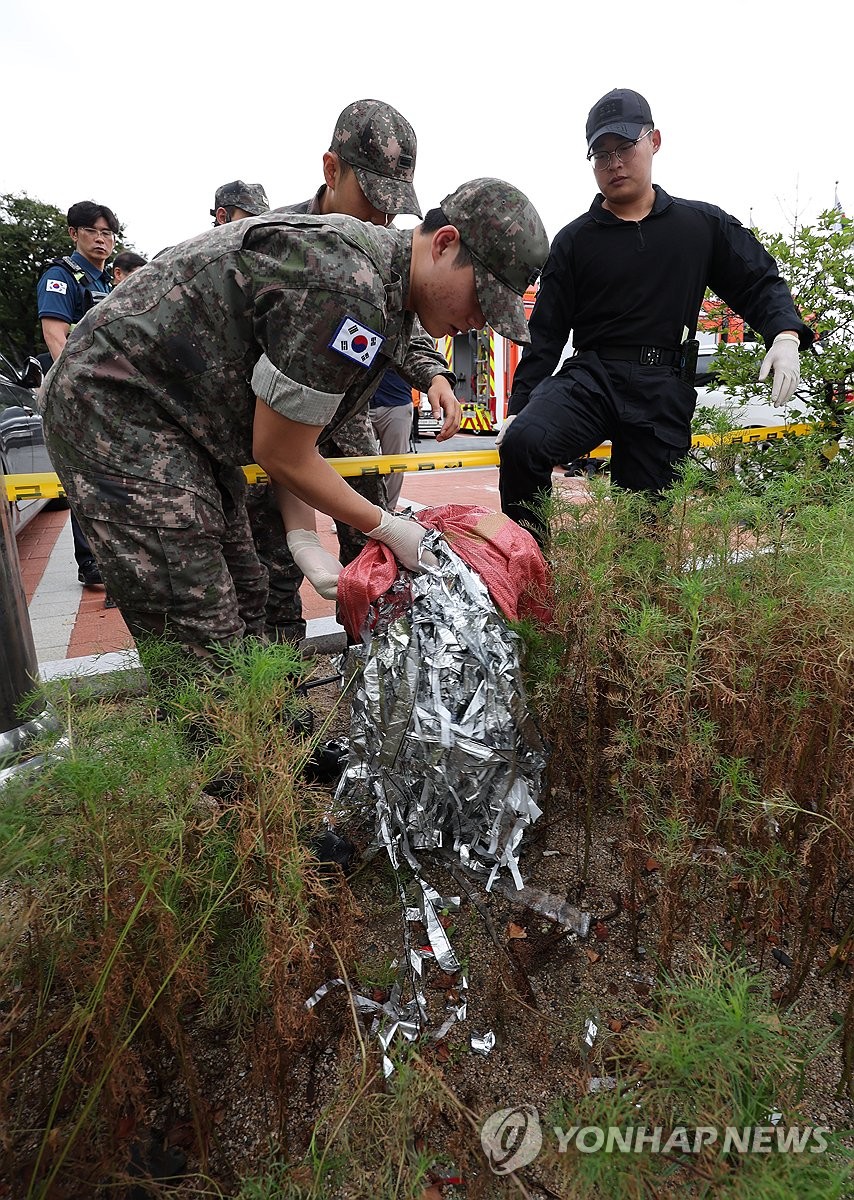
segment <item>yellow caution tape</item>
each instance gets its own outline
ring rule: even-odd
[[[799,436],[812,432],[814,427],[809,424],[802,423],[767,427],[750,427],[729,431],[720,435],[695,435],[692,439],[692,446],[747,445],[765,441],[777,440],[789,434]]]
[[[328,458],[328,462],[342,477],[351,477],[462,468],[496,466],[499,462],[499,452],[493,448],[475,451],[426,453],[338,458]],[[267,482],[267,477],[259,467],[253,465],[243,468],[249,483]]]
[[[385,455],[347,458],[329,458],[328,463],[343,477],[497,466],[499,462],[499,450],[485,449],[475,451],[405,454],[394,456]],[[704,447],[731,444],[749,444],[782,438],[786,434],[802,435],[811,432],[813,427],[807,424],[798,424],[734,430],[720,435],[694,435],[691,446]],[[56,474],[39,472],[5,476],[6,494],[9,501],[62,498],[65,494]],[[254,464],[243,467],[248,483],[253,484],[268,482],[268,478],[261,468]],[[591,450],[590,457],[609,458],[611,453],[610,442]]]

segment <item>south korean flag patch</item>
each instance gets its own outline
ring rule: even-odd
[[[367,368],[371,365],[385,340],[384,336],[364,325],[348,315],[341,322],[328,346],[345,357]]]
[[[49,279],[46,283],[46,290],[63,294],[67,294],[67,283],[64,281],[56,279]]]

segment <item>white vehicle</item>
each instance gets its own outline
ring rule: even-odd
[[[741,399],[716,386],[714,370],[714,360],[722,348],[713,344],[699,347],[695,386],[697,393],[696,413],[702,408],[713,409],[730,416],[732,428],[758,428],[801,423],[804,419],[803,413],[807,407],[805,396],[797,392],[787,406],[780,407],[771,403],[771,389],[770,382],[763,390],[764,394],[760,396],[755,395]]]

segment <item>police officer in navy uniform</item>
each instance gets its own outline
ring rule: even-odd
[[[612,441],[611,478],[619,487],[656,493],[668,486],[689,449],[696,396],[690,351],[707,285],[764,337],[768,347],[759,380],[773,373],[772,404],[784,406],[800,380],[798,353],[813,342],[813,334],[800,317],[773,258],[738,220],[712,204],[672,197],[651,182],[652,162],[662,143],[646,99],[634,90],[617,88],[601,98],[590,111],[586,127],[588,155],[599,191],[589,210],[561,230],[552,243],[530,322],[531,340],[516,369],[507,417],[499,435],[501,500],[504,513],[529,526],[541,542],[548,532],[530,506],[550,491],[553,466],[580,458],[606,439]],[[552,376],[572,331],[575,354]]]
[[[74,249],[70,256],[53,260],[37,282],[38,309],[43,337],[53,362],[58,358],[73,327],[91,307],[110,293],[112,285],[110,274],[106,268],[107,259],[112,255],[119,230],[118,219],[109,207],[85,200],[72,205],[67,214],[68,230]],[[78,581],[86,587],[102,586],[102,577],[89,544],[72,509],[71,520],[75,557],[78,567]]]

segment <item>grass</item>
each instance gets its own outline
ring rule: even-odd
[[[387,1079],[378,1047],[342,987],[309,1012],[304,1000],[331,977],[380,993],[394,983],[399,886],[381,858],[363,865],[348,885],[318,871],[309,847],[331,798],[305,782],[303,770],[318,737],[306,698],[307,667],[288,647],[243,646],[207,663],[188,661],[165,642],[141,647],[151,687],[146,696],[114,701],[52,689],[50,700],[67,724],[69,751],[4,787],[0,809],[1,1143],[13,1194],[29,1200],[62,1200],[124,1189],[131,1157],[158,1129],[181,1128],[193,1168],[173,1194],[302,1200],[452,1196],[443,1176],[465,1177],[468,1200],[530,1195],[531,1180],[547,1180],[557,1196],[833,1197],[850,1191],[850,1156],[838,1138],[826,1154],[585,1154],[570,1146],[506,1181],[488,1171],[479,1143],[480,1122],[505,1096],[484,1093],[498,1058],[473,1068],[465,1027],[442,1047],[416,1042]],[[597,477],[588,506],[552,506],[555,617],[550,627],[520,624],[530,700],[551,747],[544,844],[553,823],[568,821],[578,832],[579,901],[593,884],[602,829],[618,830],[609,885],[623,898],[632,939],[649,943],[645,969],[658,977],[649,1005],[618,1032],[605,1028],[587,1057],[577,1027],[602,1001],[575,977],[571,946],[557,962],[572,1030],[536,1007],[539,927],[530,927],[531,954],[511,962],[495,925],[485,937],[479,908],[467,905],[453,932],[473,981],[470,1003],[495,1006],[494,1029],[565,1098],[548,1116],[557,1125],[757,1125],[774,1108],[792,1125],[804,1121],[804,1064],[837,1053],[841,1086],[854,1088],[854,999],[849,960],[854,927],[850,882],[854,875],[854,487],[845,450],[830,463],[805,455],[796,472],[757,473],[728,448],[724,458],[689,465],[681,481],[658,503],[612,491]],[[819,972],[839,989],[838,1020],[821,1046],[792,1004]],[[224,1093],[248,1132],[242,1153],[222,1135]],[[775,952],[791,959],[785,986],[770,992],[760,971]],[[591,1073],[619,1078],[618,1087],[588,1096],[585,1082]],[[549,1056],[566,1044],[565,1078],[554,1075]]]
[[[854,489],[847,460],[777,478],[758,496],[729,476],[707,495],[697,487],[703,470],[693,463],[661,504],[597,488],[589,506],[554,506],[551,554],[557,591],[552,630],[529,633],[527,669],[552,749],[551,781],[569,790],[585,832],[582,878],[588,870],[590,836],[601,812],[624,812],[632,851],[627,863],[627,886],[643,898],[651,890],[641,868],[650,856],[660,861],[664,915],[656,955],[666,967],[681,939],[701,932],[694,916],[700,848],[717,846],[720,870],[743,880],[760,953],[772,919],[783,916],[796,968],[791,999],[816,958],[815,931],[825,924],[854,870],[854,758],[850,733],[854,711]]]
[[[546,1117],[549,1125],[563,1129],[591,1127],[619,1132],[614,1151],[593,1154],[567,1140],[564,1154],[550,1141],[549,1184],[566,1200],[591,1197],[708,1196],[757,1200],[831,1200],[850,1195],[854,1174],[854,1151],[827,1130],[818,1138],[810,1131],[819,1123],[803,1110],[804,1064],[823,1049],[811,1019],[782,1016],[770,1000],[769,989],[762,979],[724,957],[703,954],[687,972],[665,979],[641,1021],[629,1027],[611,1057],[615,1088],[556,1104]],[[802,1153],[781,1153],[776,1131],[755,1143],[755,1128],[772,1129],[772,1113],[785,1144],[808,1146]],[[623,1153],[620,1145],[642,1146],[641,1152]],[[657,1153],[651,1149],[655,1129],[661,1130]],[[637,1129],[645,1129],[648,1141],[638,1144]],[[757,1143],[768,1152],[743,1151]],[[727,1146],[727,1128],[738,1131]]]
[[[335,920],[344,945],[351,906],[347,893],[322,880],[312,864],[308,841],[321,821],[323,798],[302,783],[300,772],[312,743],[294,727],[305,706],[296,689],[304,670],[289,650],[251,646],[216,670],[184,676],[172,696],[119,704],[71,703],[71,750],[38,775],[17,780],[3,793],[0,866],[7,901],[17,915],[2,947],[5,982],[23,1000],[6,1014],[4,1033],[10,1048],[0,1094],[9,1156],[18,1193],[29,1198],[62,1195],[68,1178],[94,1178],[119,1167],[124,1153],[115,1130],[145,1126],[146,1111],[160,1087],[155,1064],[174,1058],[180,1065],[203,1166],[213,1134],[211,1112],[199,1085],[207,1029],[255,1037],[269,1024],[267,1062],[272,1071],[306,1039],[309,1019],[302,1005],[329,950],[323,926]]]

